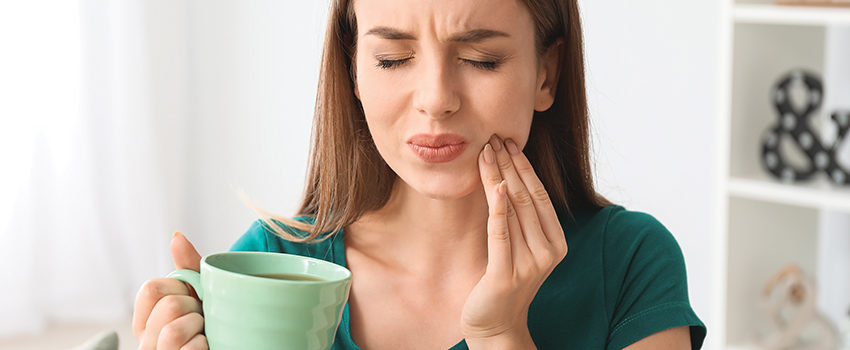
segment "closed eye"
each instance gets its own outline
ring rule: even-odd
[[[377,65],[376,63],[376,67],[383,69],[391,69],[403,64],[412,58],[404,58],[406,59],[392,60],[381,60],[379,59]]]
[[[473,67],[485,70],[492,71],[496,70],[498,67],[500,62],[494,61],[480,61],[465,59],[459,59],[463,62],[472,65]],[[410,57],[408,58],[393,60],[379,59],[376,67],[383,69],[393,69],[404,64],[412,58]]]
[[[473,60],[461,59],[463,61],[477,68],[483,69],[486,70],[493,71],[498,67],[499,63],[500,62],[492,61],[477,61]]]

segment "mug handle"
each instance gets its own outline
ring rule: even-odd
[[[189,284],[193,287],[200,300],[204,299],[200,281],[200,274],[195,271],[187,269],[179,269],[170,273],[165,277],[176,279]]]

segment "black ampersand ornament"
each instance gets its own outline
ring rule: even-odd
[[[783,76],[775,86],[772,97],[778,116],[779,121],[767,130],[762,140],[762,163],[773,176],[785,182],[802,181],[809,179],[818,172],[824,172],[833,183],[843,185],[850,185],[850,171],[838,164],[837,153],[850,128],[850,112],[834,112],[831,116],[831,120],[837,125],[838,133],[833,145],[825,146],[820,137],[819,133],[812,131],[809,127],[809,119],[820,107],[824,90],[821,82],[815,75],[799,69],[790,72]],[[781,137],[790,137],[796,146],[805,153],[810,160],[808,166],[801,169],[790,165],[786,160],[779,147]],[[801,112],[792,107],[789,85],[795,82],[802,82],[807,89],[807,100]]]

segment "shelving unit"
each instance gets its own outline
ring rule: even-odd
[[[719,101],[717,129],[716,184],[717,188],[716,209],[717,259],[720,263],[714,278],[714,323],[709,325],[709,345],[717,349],[754,349],[754,342],[769,329],[769,321],[758,304],[761,290],[771,276],[790,263],[798,264],[816,283],[819,311],[836,324],[850,309],[850,186],[833,185],[821,172],[813,181],[798,183],[783,182],[771,177],[761,164],[761,146],[764,132],[779,121],[771,101],[773,86],[781,77],[793,69],[803,69],[820,75],[824,88],[823,102],[810,126],[828,143],[834,142],[835,129],[827,114],[838,110],[850,111],[850,8],[786,6],[763,2],[723,0],[721,15]],[[841,163],[850,167],[850,140],[843,142],[839,158]],[[795,155],[790,148],[779,148],[797,164],[809,162],[799,152]],[[805,95],[791,95],[792,101]]]
[[[738,2],[734,4],[733,16],[736,23],[755,23],[789,25],[845,25],[850,23],[850,8],[811,7],[793,6],[783,6],[761,3],[744,3]]]
[[[728,192],[730,196],[797,206],[809,207],[821,210],[831,210],[850,213],[850,189],[838,189],[825,183],[804,184],[789,186],[765,177],[759,178],[729,178],[728,183]]]

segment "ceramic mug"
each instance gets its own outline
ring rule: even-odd
[[[224,252],[203,257],[199,273],[191,270],[176,270],[167,276],[191,284],[201,300],[205,320],[204,331],[211,350],[246,349],[329,349],[333,343],[349,294],[351,282],[351,272],[344,267],[327,261],[290,254],[262,252]],[[298,279],[285,279],[289,275]]]

